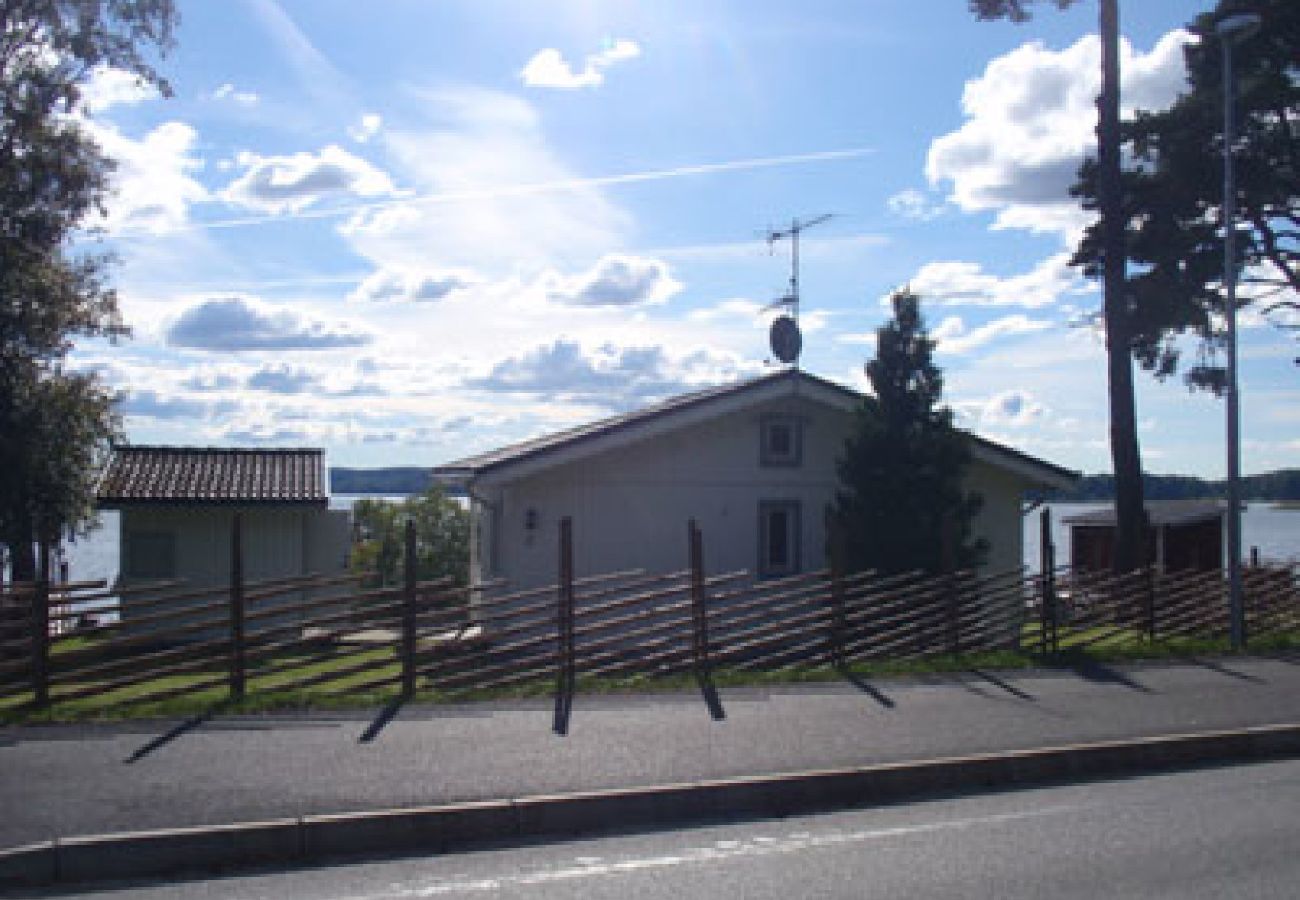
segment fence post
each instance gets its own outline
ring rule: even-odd
[[[404,544],[404,575],[401,646],[402,686],[402,697],[407,700],[414,696],[416,687],[416,594],[417,572],[416,529],[414,520],[408,520],[405,527]]]
[[[231,648],[229,682],[229,693],[232,700],[241,700],[245,697],[246,683],[245,630],[245,609],[242,556],[241,514],[235,513],[232,520],[231,541],[231,568],[229,597],[230,603],[230,632]]]
[[[691,573],[691,601],[693,624],[693,660],[697,674],[706,675],[709,667],[708,625],[705,604],[703,562],[702,535],[694,519],[688,521],[688,536],[689,558]]]
[[[560,520],[559,551],[559,575],[557,595],[557,698],[566,698],[573,692],[575,677],[574,648],[574,608],[572,522],[571,517],[565,516]]]
[[[941,565],[944,575],[944,590],[947,609],[948,625],[947,648],[949,653],[955,655],[960,654],[961,644],[960,619],[960,594],[958,590],[956,556],[957,529],[955,517],[949,512],[944,514],[941,523]]]
[[[1040,608],[1040,652],[1045,656],[1051,648],[1054,652],[1057,643],[1056,626],[1055,571],[1055,550],[1052,538],[1051,512],[1049,507],[1044,507],[1040,515],[1040,566],[1042,589]]]
[[[1146,608],[1147,628],[1149,641],[1154,642],[1157,636],[1157,592],[1158,576],[1155,567],[1148,567],[1147,572],[1146,595]]]
[[[32,639],[31,648],[31,675],[34,704],[38,706],[49,705],[49,638],[50,616],[49,596],[50,590],[48,566],[48,544],[41,542],[38,552],[38,571],[30,606]]]
[[[838,530],[834,530],[831,539],[831,592],[830,596],[832,608],[829,640],[832,665],[838,668],[845,665],[844,655],[845,633],[847,625],[843,576],[843,546]]]

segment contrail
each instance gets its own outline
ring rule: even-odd
[[[368,202],[277,214],[268,214],[203,222],[191,222],[174,230],[220,229],[246,227],[278,221],[334,218],[364,212],[417,205],[454,203],[479,200],[489,200],[594,187],[649,182],[681,177],[713,174],[859,158],[874,152],[874,148],[859,147],[805,153],[741,159],[592,177],[563,179],[526,184],[402,197],[397,199]],[[126,234],[147,229],[126,227],[118,234]]]

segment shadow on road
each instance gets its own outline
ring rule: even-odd
[[[221,701],[214,704],[200,714],[183,721],[165,733],[153,739],[135,751],[122,762],[128,765],[133,764],[214,718],[217,714],[230,705],[228,701]]]
[[[1038,702],[1036,697],[996,675],[980,669],[970,668],[969,672],[981,679],[1020,699],[1032,702]]]
[[[884,707],[892,709],[896,706],[895,701],[845,666],[837,666],[837,671],[844,679]]]
[[[1193,657],[1188,660],[1197,665],[1223,675],[1255,683],[1267,683],[1267,679],[1227,667],[1216,661]]]
[[[404,700],[399,698],[391,701],[383,707],[377,717],[372,721],[363,734],[359,737],[358,742],[363,744],[373,742],[386,726],[398,715],[404,704]]]
[[[706,670],[697,670],[695,674],[699,688],[708,708],[711,718],[715,721],[721,721],[726,719],[726,714],[715,686],[712,681],[710,673]]]
[[[1058,660],[1061,667],[1072,671],[1085,680],[1101,684],[1112,684],[1125,687],[1143,693],[1157,693],[1150,688],[1134,679],[1125,673],[1104,663],[1087,657],[1081,653],[1068,651],[1062,651]]]

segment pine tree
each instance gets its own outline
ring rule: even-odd
[[[931,357],[935,345],[925,329],[918,296],[905,289],[892,295],[893,318],[877,331],[877,354],[865,367],[873,389],[857,411],[854,430],[837,465],[841,487],[828,514],[832,556],[845,571],[877,570],[883,572],[942,571],[945,561],[962,568],[980,565],[987,554],[987,542],[971,539],[971,522],[983,503],[978,494],[964,490],[962,478],[970,461],[969,437],[954,426],[951,408],[941,405],[944,378]],[[946,560],[945,541],[952,542],[952,559]]]

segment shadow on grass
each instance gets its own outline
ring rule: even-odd
[[[207,709],[181,722],[163,734],[153,739],[135,751],[122,762],[128,765],[133,764],[171,743],[185,734],[197,728],[212,719],[219,713],[232,705],[229,700],[222,700],[213,704]]]

